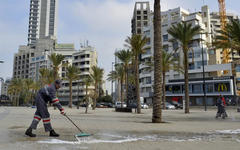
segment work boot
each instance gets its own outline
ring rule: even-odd
[[[59,137],[59,133],[58,135],[53,129],[52,131],[51,129],[50,134],[49,136],[54,137]]]
[[[32,129],[30,128],[28,128],[25,133],[25,135],[29,136],[30,137],[37,137],[35,136],[37,135],[32,133]]]

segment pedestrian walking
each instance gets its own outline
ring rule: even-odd
[[[225,98],[221,95],[220,95],[217,100],[217,104],[216,104],[218,108],[217,115],[216,113],[216,118],[221,117],[222,115],[223,120],[226,116],[227,118],[227,114],[225,110],[226,103]]]
[[[37,128],[38,123],[42,120],[41,119],[43,120],[43,124],[46,132],[50,132],[49,136],[56,137],[60,136],[53,130],[53,129],[51,125],[50,118],[50,114],[49,114],[47,106],[48,102],[49,102],[55,106],[60,110],[61,114],[65,114],[64,110],[59,102],[59,100],[56,96],[57,89],[58,90],[61,86],[61,80],[56,80],[55,82],[49,85],[47,85],[39,90],[35,99],[35,101],[37,109],[34,115],[33,121],[32,122],[30,126],[26,131],[25,134],[28,136],[33,137],[37,137],[35,136],[37,135],[32,133],[33,128],[35,131]]]

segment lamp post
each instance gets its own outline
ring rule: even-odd
[[[111,94],[113,100],[113,81],[111,81]],[[113,73],[113,68],[114,62],[112,62],[112,71]]]
[[[207,111],[207,104],[206,95],[206,91],[205,76],[205,71],[204,56],[203,43],[202,34],[211,34],[213,33],[209,33],[203,32],[205,33],[199,33],[201,34],[201,38],[202,50],[202,64],[203,68],[202,66],[203,78],[203,86],[204,100],[204,110]]]
[[[78,105],[77,103],[77,108],[78,110],[80,106],[79,93],[79,82],[77,82],[78,91],[77,93],[77,97]]]
[[[204,57],[203,46],[203,42],[201,42],[202,46],[202,62],[203,70],[202,68],[203,74],[203,86],[204,100],[204,106],[206,112],[207,110],[206,97],[206,93],[205,80],[205,70]],[[201,37],[202,39],[202,34],[204,33],[201,33]]]

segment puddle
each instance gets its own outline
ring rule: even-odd
[[[204,133],[206,134],[188,133],[183,133],[153,134],[147,135],[133,134],[129,134],[121,135],[117,133],[102,133],[96,134],[92,136],[82,138],[76,137],[77,141],[68,141],[55,139],[51,139],[40,141],[38,141],[38,143],[57,144],[69,144],[73,145],[78,144],[86,144],[107,143],[123,143],[127,142],[146,141],[155,141],[182,142],[190,142],[201,141],[205,141],[210,142],[208,141],[213,141],[220,138],[224,141],[226,140],[235,141],[239,143],[240,143],[240,129],[236,129],[238,130],[217,130],[212,132]]]
[[[186,142],[186,141],[190,142],[199,141],[207,138],[203,136],[195,136],[191,137],[187,136],[178,136],[180,137],[175,136],[171,136],[149,135],[142,136],[132,135],[123,136],[115,134],[97,134],[91,137],[77,138],[76,137],[77,141],[67,141],[55,139],[51,139],[42,141],[38,141],[38,143],[57,144],[73,144],[71,145],[80,144],[87,144],[106,143],[123,143],[127,142],[146,141],[163,141],[182,142]]]
[[[217,133],[226,134],[240,134],[240,129],[235,129],[237,130],[216,130]]]

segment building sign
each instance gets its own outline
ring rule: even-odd
[[[217,83],[213,84],[215,85],[215,91],[220,92],[229,92],[230,90],[230,84],[228,83]]]

